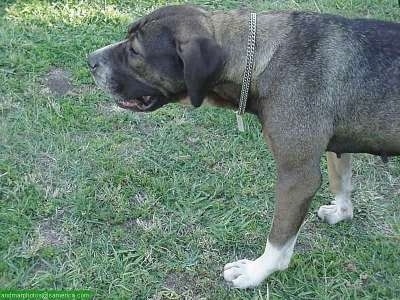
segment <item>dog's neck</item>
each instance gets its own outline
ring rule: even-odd
[[[226,61],[217,84],[212,91],[224,100],[223,106],[230,106],[234,109],[238,107],[241,88],[246,61],[246,53],[249,30],[249,24],[250,12],[243,10],[228,11],[230,12],[218,11],[210,14],[210,18],[214,37],[217,42],[222,48],[226,56]],[[287,26],[282,26],[286,21],[287,13],[258,14],[258,24],[262,25],[257,27],[256,40],[255,64],[252,76],[252,81],[248,99],[247,111],[257,114],[260,106],[257,102],[259,98],[258,92],[259,80],[260,75],[266,70],[280,42],[287,32]]]

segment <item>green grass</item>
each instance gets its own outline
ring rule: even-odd
[[[246,291],[232,290],[224,284],[221,274],[223,264],[238,258],[255,258],[262,253],[272,217],[274,197],[275,167],[271,154],[263,141],[258,122],[250,116],[245,116],[250,130],[238,135],[233,112],[214,108],[194,109],[171,105],[151,114],[134,114],[116,109],[108,97],[94,87],[86,66],[86,53],[122,38],[129,21],[167,3],[159,0],[145,1],[111,0],[77,1],[3,0],[0,4],[0,289],[91,289],[98,299],[255,299],[330,299],[400,299],[400,159],[392,159],[386,166],[378,158],[358,154],[354,164],[354,198],[356,215],[353,222],[330,226],[318,221],[315,215],[316,208],[332,199],[327,188],[326,166],[323,161],[324,182],[314,201],[301,234],[291,266],[286,272],[274,274],[259,288]],[[223,9],[247,6],[256,9],[301,9],[400,21],[400,9],[395,1],[372,0],[300,1],[271,1],[199,0],[195,3]],[[55,68],[70,72],[74,87],[72,92],[60,97],[52,94],[45,87],[47,73]]]

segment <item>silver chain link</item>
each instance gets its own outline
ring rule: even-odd
[[[240,115],[244,114],[248,97],[248,95],[251,83],[252,73],[254,66],[254,56],[256,44],[257,17],[256,13],[251,13],[249,23],[249,31],[247,47],[246,56],[246,65],[245,70],[243,74],[242,87],[240,97],[238,113]]]

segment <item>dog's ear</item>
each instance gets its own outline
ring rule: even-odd
[[[188,94],[189,97],[193,106],[199,107],[202,103],[207,94],[207,90],[216,79],[222,69],[224,63],[223,52],[221,48],[213,39],[207,38],[196,37],[185,42],[181,42],[176,45],[178,54],[183,63],[184,79]]]

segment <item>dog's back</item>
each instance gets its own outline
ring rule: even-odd
[[[356,55],[349,63],[349,73],[348,96],[344,104],[345,108],[343,119],[339,121],[333,141],[338,140],[340,147],[347,147],[342,152],[366,152],[383,156],[400,154],[400,24],[373,20],[359,19],[348,21],[348,29],[357,50]]]
[[[278,97],[280,102],[291,88],[295,88],[301,102],[320,116],[322,125],[325,121],[325,116],[333,117],[332,136],[327,150],[339,153],[364,152],[386,156],[400,154],[400,24],[375,20],[359,19],[349,19],[338,16],[299,12],[292,12],[288,18],[288,24],[291,28],[285,41],[276,52],[266,73],[267,81],[266,88],[271,98]],[[284,80],[289,85],[281,85]]]

